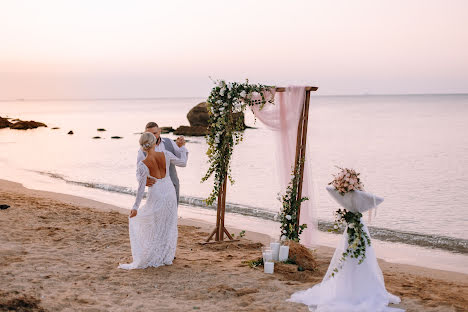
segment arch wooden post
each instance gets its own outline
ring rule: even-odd
[[[310,100],[310,91],[306,90],[305,98],[301,116],[298,123],[297,141],[296,148],[296,153],[295,172],[297,172],[297,165],[299,165],[300,178],[298,183],[298,187],[297,196],[296,200],[300,200],[302,196],[303,180],[303,176],[305,164],[305,156],[307,139],[308,117],[309,108]],[[296,231],[299,232],[300,218],[301,206],[297,213],[297,218]]]
[[[295,165],[300,164],[300,178],[298,186],[297,199],[300,199],[302,195],[303,178],[305,154],[307,137],[308,114],[310,101],[310,92],[318,90],[318,87],[305,87],[305,92],[306,92],[301,114],[298,124],[295,161]],[[227,172],[225,172],[222,187],[218,195],[216,228],[211,232],[210,236],[206,239],[206,243],[210,241],[215,236],[215,242],[220,242],[224,241],[224,234],[226,234],[230,241],[235,241],[225,227],[225,210],[226,202]],[[276,88],[276,92],[285,92],[287,88],[281,87]],[[298,216],[298,225],[300,224],[299,220],[300,216],[300,209],[299,207]],[[296,166],[294,170],[298,170]]]

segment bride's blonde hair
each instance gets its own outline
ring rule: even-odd
[[[148,132],[145,132],[140,136],[139,143],[142,149],[146,151],[156,144],[156,138],[153,134]]]

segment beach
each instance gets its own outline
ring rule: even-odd
[[[43,311],[223,311],[308,311],[307,307],[300,304],[285,302],[294,291],[306,289],[321,281],[327,268],[334,249],[320,246],[314,253],[318,264],[318,271],[298,271],[295,265],[279,264],[274,275],[263,274],[262,267],[252,268],[243,262],[260,258],[260,246],[270,241],[268,236],[249,231],[239,242],[201,245],[214,224],[191,219],[179,219],[179,237],[176,258],[172,266],[129,271],[117,269],[118,264],[131,262],[131,255],[128,234],[128,210],[96,201],[70,195],[28,189],[17,183],[0,180],[0,204],[9,204],[10,208],[0,211],[0,234],[2,238],[0,246],[0,310]],[[387,262],[379,260],[388,291],[401,297],[402,301],[398,306],[409,311],[465,311],[468,306],[468,275],[465,274]],[[231,232],[238,233],[238,229],[228,228]]]

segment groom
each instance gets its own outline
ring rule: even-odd
[[[175,142],[168,138],[160,138],[161,130],[156,122],[148,122],[145,128],[145,132],[149,132],[153,134],[156,138],[156,142],[155,151],[158,152],[168,151],[172,153],[179,158],[181,157],[180,151],[180,147],[185,146],[185,140],[183,136],[177,138]],[[169,170],[169,174],[175,188],[177,197],[177,205],[179,202],[179,181],[176,169],[174,164],[170,164]],[[138,152],[137,163],[145,159],[146,157],[145,153],[140,149]],[[155,182],[155,180],[147,178],[146,186],[152,186]],[[186,167],[186,161],[185,164],[179,166]]]

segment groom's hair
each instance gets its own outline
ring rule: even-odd
[[[146,125],[145,129],[151,129],[149,128],[159,127],[157,123],[153,122],[148,122]]]

